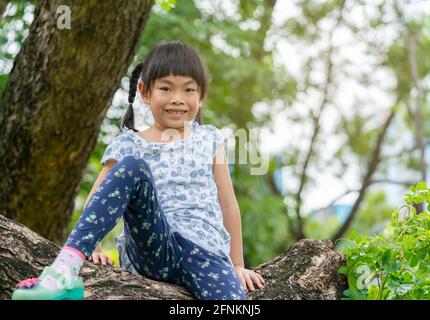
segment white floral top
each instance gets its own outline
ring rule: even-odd
[[[119,135],[115,137],[107,147],[101,160],[102,166],[109,158],[119,161],[126,156],[131,155],[142,157],[150,166],[155,182],[159,199],[159,203],[166,216],[167,221],[175,231],[211,252],[227,257],[231,263],[230,252],[230,236],[223,224],[223,218],[217,195],[217,189],[212,170],[213,159],[220,143],[224,143],[225,139],[220,130],[212,125],[200,125],[195,121],[188,124],[192,129],[189,135],[184,139],[171,142],[150,142],[139,136],[133,131],[124,127]]]

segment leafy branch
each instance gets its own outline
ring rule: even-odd
[[[428,246],[430,239],[430,213],[426,211],[418,213],[414,205],[423,202],[430,203],[430,190],[423,181],[414,186],[409,187],[411,192],[406,195],[404,200],[406,204],[398,208],[392,215],[392,220],[382,235],[372,236],[360,236],[353,234],[352,241],[347,242],[342,251],[346,254],[347,264],[338,271],[347,275],[349,287],[344,293],[346,299],[387,299],[391,300],[404,299],[430,299],[430,256]]]

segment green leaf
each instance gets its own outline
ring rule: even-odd
[[[418,265],[419,261],[419,259],[417,255],[413,254],[410,259],[409,262],[410,266],[412,267],[416,267]]]
[[[346,266],[343,266],[339,268],[338,271],[341,275],[342,274],[347,275],[349,270],[350,269]]]
[[[391,249],[386,249],[383,254],[382,259],[382,263],[385,269],[388,270],[389,270],[391,254]]]
[[[406,195],[405,200],[407,204],[398,208],[392,215],[392,220],[383,235],[357,237],[351,240],[356,245],[349,245],[345,252],[348,267],[341,270],[348,272],[348,278],[349,290],[345,292],[345,296],[351,299],[357,299],[362,295],[367,299],[425,299],[430,296],[430,261],[429,257],[430,229],[430,213],[424,212],[417,214],[412,204],[425,200],[426,202],[430,197],[430,191],[424,183],[420,183],[410,188],[412,193]],[[372,273],[380,283],[385,282],[382,289],[373,282],[366,286],[367,290],[360,290],[364,279],[370,275],[363,273],[354,267],[364,265],[369,267]],[[400,215],[410,216],[400,222],[396,221]]]
[[[425,259],[428,253],[429,249],[428,247],[422,247],[416,251],[416,253],[419,259],[423,260],[424,259]]]

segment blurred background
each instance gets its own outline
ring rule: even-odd
[[[270,161],[268,173],[254,176],[250,172],[252,165],[232,163],[229,167],[241,211],[245,265],[254,267],[282,253],[293,243],[302,238],[331,239],[340,247],[353,230],[360,234],[376,234],[382,232],[394,209],[403,202],[403,196],[409,185],[428,180],[430,157],[430,99],[430,1],[420,0],[377,1],[307,0],[300,1],[274,0],[208,0],[184,1],[164,0],[154,5],[140,42],[137,55],[117,90],[101,129],[96,147],[92,153],[76,198],[70,231],[81,213],[85,200],[101,169],[100,159],[108,143],[119,133],[120,120],[126,110],[130,72],[136,63],[143,61],[148,51],[161,40],[180,40],[194,46],[208,66],[210,77],[209,95],[203,110],[203,123],[210,123],[223,130],[230,143],[229,154],[236,154],[242,148],[252,148],[261,155],[267,155]],[[8,75],[33,20],[36,1],[21,0],[0,4],[4,12],[0,24],[0,91],[4,88]],[[137,128],[144,131],[151,122],[151,115],[138,96],[134,104]],[[255,145],[246,145],[233,136],[237,129],[258,130],[261,139]],[[117,262],[117,254],[112,240],[122,229],[121,222],[102,242],[103,251]]]

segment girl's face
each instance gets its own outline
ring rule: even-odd
[[[177,76],[171,75],[155,80],[149,93],[144,94],[144,85],[140,80],[138,86],[141,96],[145,104],[149,105],[156,125],[162,128],[183,128],[185,123],[193,120],[203,103],[200,99],[200,91],[195,80],[189,77]]]

